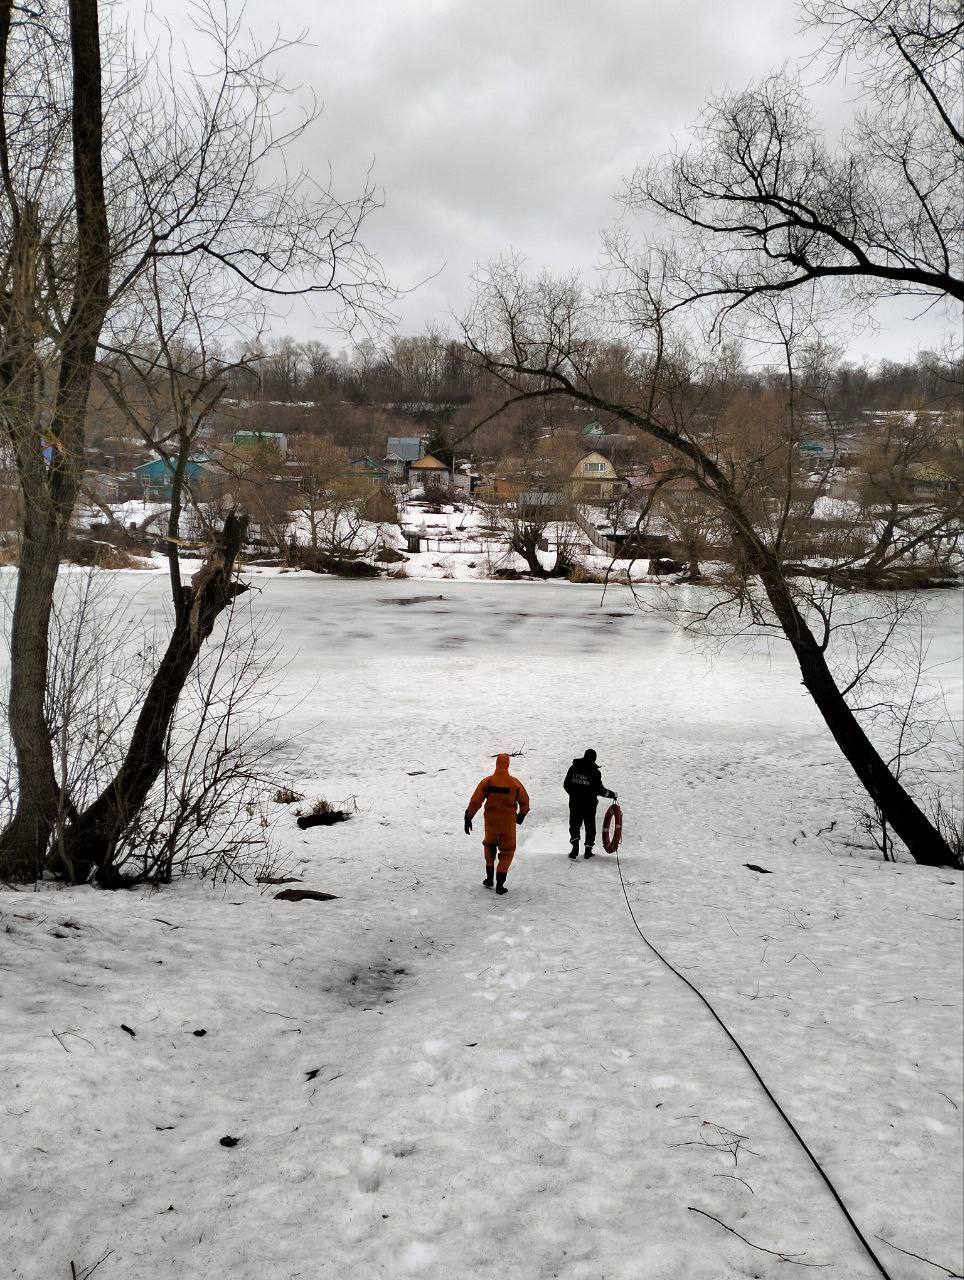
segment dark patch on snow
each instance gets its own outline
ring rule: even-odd
[[[343,811],[334,810],[327,812],[304,815],[297,818],[297,826],[303,830],[316,826],[330,826],[348,820],[351,815]]]
[[[388,958],[374,961],[365,968],[359,967],[346,972],[343,978],[323,987],[324,992],[332,995],[351,1008],[369,1009],[380,1003],[391,1003],[394,992],[409,975],[405,969],[393,964]]]
[[[311,890],[296,890],[289,889],[281,891],[274,896],[276,900],[299,902],[303,900],[328,901],[338,899],[337,895]]]
[[[441,594],[437,596],[426,595],[383,599],[378,601],[380,604],[393,605],[402,607],[417,604],[446,600],[445,596]]]

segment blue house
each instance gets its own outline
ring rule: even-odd
[[[175,463],[173,459],[158,457],[136,467],[133,473],[142,486],[144,501],[168,501],[172,496],[172,488]],[[192,490],[204,476],[208,458],[190,458],[185,465],[185,486]]]

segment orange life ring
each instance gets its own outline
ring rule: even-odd
[[[617,851],[621,840],[622,824],[622,812],[618,803],[614,802],[609,807],[604,817],[602,837],[603,847],[607,853],[613,853]]]

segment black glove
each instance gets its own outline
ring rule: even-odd
[[[521,826],[525,818],[525,813],[519,812],[516,816],[516,821],[517,825]]]
[[[611,800],[616,801],[617,797],[616,793],[613,791],[608,791],[608,795]]]
[[[472,830],[472,819],[467,813],[464,817],[464,830],[465,834],[470,834]]]

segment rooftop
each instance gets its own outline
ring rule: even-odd
[[[386,453],[387,458],[400,461],[413,463],[419,460],[424,454],[424,441],[419,437],[388,437]]]

